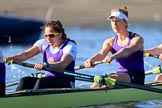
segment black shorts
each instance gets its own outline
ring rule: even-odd
[[[145,73],[143,72],[136,71],[132,71],[127,73],[129,74],[129,75],[131,79],[131,83],[140,84],[144,85],[145,79]]]
[[[5,83],[4,82],[0,82],[0,97],[3,96],[5,96]]]
[[[145,73],[140,71],[128,71],[130,72],[126,72],[124,73],[128,73],[130,77],[131,81],[131,83],[139,84],[144,85],[145,79]],[[119,73],[121,73],[120,71]]]
[[[74,87],[74,82],[70,81],[67,80],[59,77],[60,78],[56,77],[45,77],[41,78],[31,77],[23,77],[25,78],[21,78],[19,83],[16,89],[16,91],[27,89],[35,89],[50,88],[74,88],[75,86]]]

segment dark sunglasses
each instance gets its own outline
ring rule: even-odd
[[[48,37],[51,38],[52,38],[59,35],[59,33],[53,33],[51,34],[47,34],[49,35],[44,34],[44,35],[47,39]]]

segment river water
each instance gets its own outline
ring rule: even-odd
[[[99,51],[102,46],[103,41],[108,38],[113,36],[114,34],[110,27],[108,26],[109,27],[101,28],[86,28],[74,27],[66,28],[66,32],[68,36],[69,37],[73,39],[77,42],[78,49],[78,53],[76,62],[76,66],[83,64],[85,60],[92,56],[92,55],[98,51]],[[139,34],[143,37],[145,41],[144,45],[145,49],[153,47],[159,45],[162,41],[162,26],[159,24],[136,24],[134,25],[130,25],[128,29],[129,30],[135,32]],[[6,63],[7,69],[7,77],[6,75],[7,82],[10,82],[18,80],[22,77],[25,76],[29,75],[29,73],[37,73],[33,69],[20,66],[16,65],[9,65],[9,67]],[[90,69],[83,69],[76,71],[82,73],[94,75],[100,75],[104,73],[107,73],[116,72],[116,66],[114,61],[110,64],[102,64],[98,65],[94,68]],[[26,45],[18,45],[8,44],[10,45],[3,46],[1,47],[5,56],[13,55],[25,50],[32,46],[30,45],[32,44]],[[145,69],[146,71],[150,70],[159,65],[161,65],[161,62],[157,59],[149,57],[145,57],[144,59],[145,65]],[[37,55],[29,60],[25,61],[33,64],[37,62],[41,62],[43,60],[41,59],[42,55]],[[87,82],[81,81],[76,81],[76,87],[88,86],[92,84]],[[162,102],[157,102],[151,101],[154,106],[150,106],[150,102],[149,100],[148,104],[149,105],[144,107],[150,107],[150,108],[157,107],[162,107]],[[147,75],[145,81],[149,82],[153,81],[156,75]],[[17,86],[7,87],[6,90],[7,92],[14,91],[16,87]],[[140,103],[140,105],[139,105],[135,107],[143,107],[141,105],[144,103]],[[39,38],[43,38],[42,34]],[[147,105],[147,104],[143,104],[146,105]]]

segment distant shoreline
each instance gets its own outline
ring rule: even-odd
[[[162,7],[162,1],[160,0],[142,0],[144,1],[136,0],[124,0],[120,1],[108,0],[92,0],[84,0],[80,1],[70,0],[57,0],[53,1],[49,0],[39,0],[39,2],[36,0],[27,0],[29,1],[23,0],[11,0],[13,1],[8,0],[7,0],[0,1],[0,13],[2,14],[4,13],[13,16],[20,16],[33,18],[38,19],[42,19],[44,20],[48,9],[50,5],[54,8],[53,14],[50,19],[56,19],[58,18],[62,20],[64,25],[67,26],[74,26],[78,25],[82,27],[88,27],[105,26],[107,23],[106,19],[109,15],[112,8],[117,8],[121,7],[121,4],[125,4],[128,8],[129,12],[129,19],[130,23],[137,23],[135,22],[142,23],[161,23],[162,21],[162,11],[161,13]]]

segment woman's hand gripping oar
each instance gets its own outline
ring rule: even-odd
[[[101,60],[103,61],[100,61],[92,63],[92,66],[95,66],[99,64],[106,63],[106,60]],[[76,66],[75,69],[76,70],[82,69],[87,67],[84,66],[84,64],[78,66]]]
[[[153,55],[148,53],[144,53],[144,57],[150,57],[159,58],[159,55]],[[95,66],[99,64],[106,63],[106,60],[102,60],[102,61],[95,62],[91,65],[94,66]],[[75,70],[77,70],[85,68],[84,64],[81,65],[77,66],[76,65]]]

